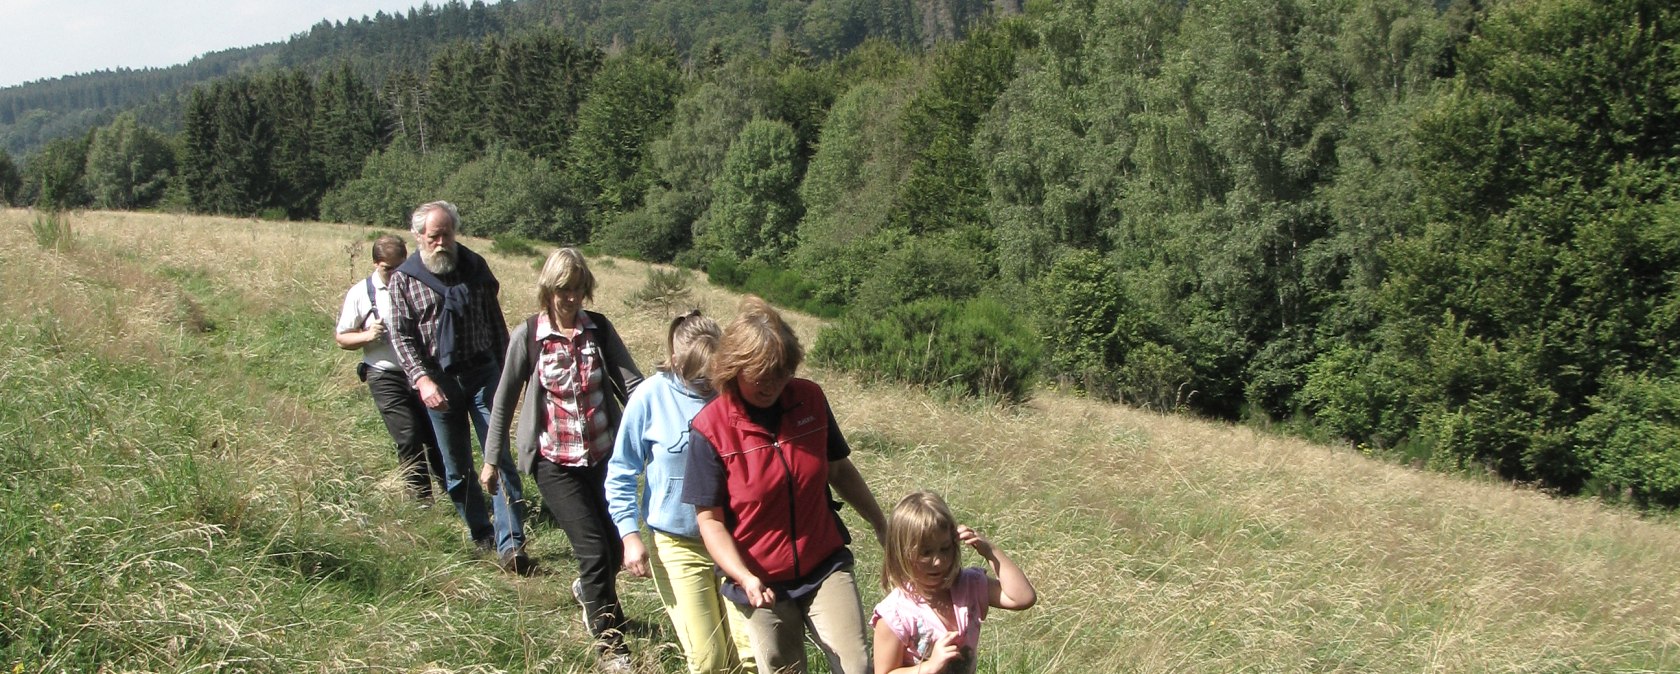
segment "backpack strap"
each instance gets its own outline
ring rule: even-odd
[[[621,373],[615,368],[610,355],[611,350],[601,337],[607,326],[611,325],[604,315],[595,311],[584,310],[596,326],[597,344],[604,368],[604,378],[608,383],[610,393],[616,394],[621,405],[627,402],[629,393],[626,389]]]
[[[370,304],[373,317],[377,319],[382,319],[379,314],[377,303],[375,287],[372,282],[372,278],[370,275],[365,281],[365,286]]]
[[[541,354],[539,342],[537,336],[537,324],[538,314],[533,314],[526,319],[526,326],[528,341],[528,353],[532,363],[536,363]]]

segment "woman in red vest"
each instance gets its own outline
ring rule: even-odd
[[[829,497],[829,486],[866,519],[880,541],[886,520],[870,489],[848,457],[850,451],[819,385],[794,376],[804,356],[797,338],[778,313],[759,297],[744,298],[739,315],[726,329],[710,367],[711,378],[721,393],[694,418],[682,499],[696,507],[701,537],[710,555],[727,576],[721,592],[745,618],[760,673],[807,672],[802,638],[808,625],[836,674],[865,674],[870,668],[864,615],[853,572],[854,559],[847,545],[849,539]]]

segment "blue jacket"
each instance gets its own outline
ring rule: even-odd
[[[669,535],[697,540],[699,536],[694,506],[681,502],[689,442],[689,423],[709,401],[691,390],[673,374],[661,371],[646,380],[631,396],[624,409],[605,484],[609,513],[621,538],[638,530],[644,517],[650,528]],[[645,474],[646,488],[639,491],[637,481]]]

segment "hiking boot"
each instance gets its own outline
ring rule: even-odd
[[[499,557],[500,566],[504,572],[525,576],[531,575],[535,568],[535,563],[524,551],[522,547],[518,547],[503,551]]]

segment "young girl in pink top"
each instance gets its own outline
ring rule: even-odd
[[[1036,591],[1015,562],[968,526],[956,524],[944,500],[934,492],[917,492],[906,497],[895,506],[887,527],[882,585],[890,594],[876,606],[871,619],[874,629],[873,663],[876,674],[971,674],[976,671],[980,627],[990,607],[1024,611],[1036,602]],[[980,567],[960,567],[960,547],[965,543],[989,563],[992,576]]]

